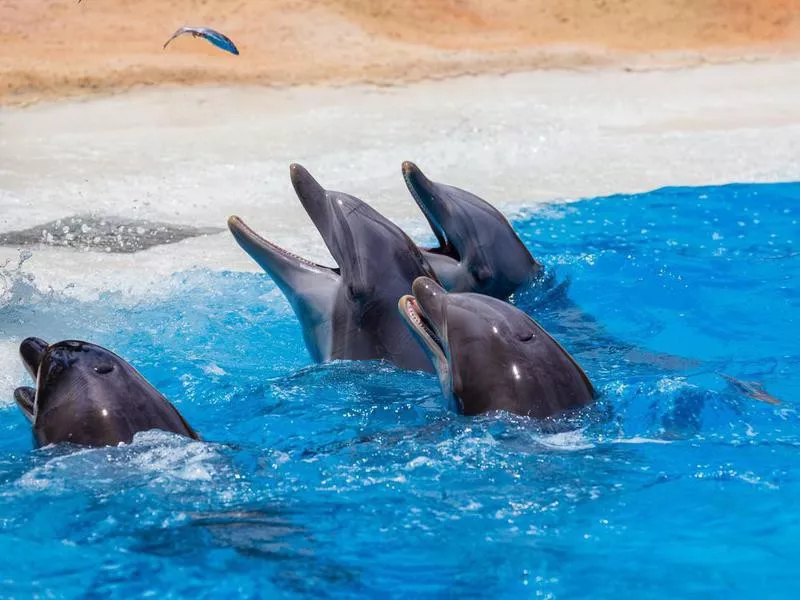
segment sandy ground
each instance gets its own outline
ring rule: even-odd
[[[614,64],[638,69],[792,55],[800,49],[800,0],[258,0],[82,0],[3,0],[0,4],[0,104],[23,104],[45,98],[103,93],[145,85],[199,83],[253,83],[273,85],[326,82],[398,82],[465,74],[506,72],[550,67],[571,68]],[[214,27],[232,37],[243,53],[238,57],[227,55],[200,40],[184,37],[165,51],[160,47],[175,29],[185,24]]]

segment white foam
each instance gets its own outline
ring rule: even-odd
[[[594,446],[585,435],[583,431],[577,430],[570,431],[547,435],[537,439],[537,443],[548,448],[569,451],[579,451],[593,448]]]
[[[56,494],[66,488],[64,473],[80,473],[87,486],[93,481],[114,481],[122,463],[129,476],[149,475],[153,478],[165,481],[212,481],[216,476],[224,477],[228,476],[228,468],[214,446],[161,431],[154,430],[135,434],[132,444],[121,444],[116,447],[90,448],[80,448],[65,454],[50,457],[21,476],[18,483],[22,489],[48,490]]]
[[[624,438],[613,440],[613,443],[620,444],[671,444],[672,442],[668,440],[657,439],[635,436],[631,438]]]
[[[13,396],[13,390],[22,385],[33,385],[31,378],[27,375],[19,357],[19,343],[13,340],[0,340],[0,407],[10,405],[14,403]],[[24,419],[20,413],[20,419]]]
[[[257,88],[200,88],[138,92],[104,99],[65,102],[0,111],[0,231],[31,227],[61,217],[86,212],[191,225],[224,227],[227,216],[237,213],[267,238],[316,260],[331,261],[317,233],[297,201],[287,174],[290,161],[304,163],[325,186],[359,195],[388,216],[420,234],[426,225],[399,175],[402,160],[414,160],[435,179],[470,189],[509,211],[538,201],[641,191],[665,185],[717,184],[733,181],[800,180],[800,62],[714,66],[678,71],[641,73],[605,71],[575,73],[553,71],[466,78],[391,88],[356,87],[275,89]],[[226,232],[129,255],[100,254],[52,248],[36,250],[26,267],[40,289],[54,288],[83,299],[93,299],[106,289],[140,296],[161,293],[166,275],[189,268],[259,270]],[[18,257],[14,249],[0,249],[0,262]]]

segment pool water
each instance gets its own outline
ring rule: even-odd
[[[0,308],[0,338],[36,335],[52,341],[75,336],[105,345],[125,357],[174,402],[207,442],[197,442],[158,432],[141,433],[130,446],[92,450],[57,447],[32,450],[30,428],[16,406],[3,403],[0,414],[0,585],[3,597],[207,597],[554,598],[797,597],[800,554],[800,418],[800,344],[800,183],[661,189],[647,194],[587,200],[517,212],[512,221],[530,250],[549,267],[550,282],[515,299],[572,351],[602,394],[599,409],[579,420],[577,429],[551,430],[509,415],[466,418],[448,411],[433,375],[403,372],[380,362],[312,365],[290,307],[265,274],[195,271],[174,274],[170,295],[136,302],[112,294],[89,304],[58,293],[30,293]],[[780,405],[752,399],[719,374],[760,383]]]

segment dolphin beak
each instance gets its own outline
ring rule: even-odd
[[[341,207],[335,200],[336,192],[329,192],[319,184],[309,172],[299,164],[293,163],[290,167],[290,177],[297,196],[321,236],[326,246],[341,269],[349,265],[347,257],[352,255],[352,235],[348,233],[349,229],[346,216],[343,212]]]
[[[447,293],[444,288],[432,279],[427,277],[419,277],[412,283],[412,292],[417,302],[427,318],[433,325],[437,334],[443,333],[445,322],[445,305]]]
[[[20,409],[28,420],[33,424],[35,421],[35,415],[36,411],[35,404],[35,396],[36,392],[34,388],[30,387],[19,387],[13,392],[14,399]]]
[[[415,335],[428,355],[435,367],[439,370],[446,368],[447,362],[443,347],[439,338],[429,321],[426,319],[414,297],[410,295],[403,295],[398,302],[398,310],[406,323],[410,329]]]
[[[49,345],[42,339],[34,337],[28,337],[20,345],[20,352],[21,358],[26,369],[34,380],[36,380],[39,368],[46,353]]]
[[[305,198],[310,198],[316,196],[324,197],[325,193],[325,189],[321,186],[305,167],[297,163],[292,163],[289,168],[290,170],[290,178],[293,186],[297,194],[301,201]]]
[[[239,244],[249,255],[253,256],[256,251],[265,249],[270,243],[259,235],[247,225],[244,222],[239,216],[233,215],[228,218],[227,224],[229,229],[236,240]]]
[[[275,266],[281,259],[285,251],[262,237],[253,230],[239,217],[234,215],[229,217],[228,222],[228,227],[240,247],[258,263],[261,267],[271,273]]]
[[[398,302],[398,310],[412,331],[432,358],[434,365],[440,373],[445,373],[447,369],[447,360],[444,339],[444,297],[446,293],[443,288],[427,277],[419,277],[414,281],[412,288],[414,295],[404,295]],[[434,315],[433,319],[422,303],[422,298]]]
[[[404,179],[409,189],[413,194],[415,190],[421,193],[421,195],[432,195],[433,189],[435,184],[428,179],[417,165],[409,160],[402,163],[402,171]]]
[[[405,182],[409,191],[426,218],[441,248],[449,248],[450,244],[446,233],[441,224],[441,217],[446,207],[441,195],[437,189],[437,184],[429,180],[419,168],[413,162],[405,161],[402,165],[402,171]]]
[[[259,256],[273,252],[278,247],[262,237],[247,225],[239,216],[233,215],[228,218],[227,224],[229,229],[237,242],[244,251],[260,263]]]
[[[290,178],[299,200],[321,234],[326,237],[330,229],[330,223],[332,215],[331,207],[328,201],[326,191],[306,169],[297,163],[292,163],[290,167]]]
[[[228,227],[240,247],[258,263],[263,269],[272,274],[279,272],[281,267],[288,265],[297,265],[306,267],[314,271],[325,272],[331,272],[330,268],[313,262],[286,250],[264,238],[253,230],[239,217],[234,215],[228,218]]]

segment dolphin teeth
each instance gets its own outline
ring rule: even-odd
[[[316,267],[321,266],[288,250],[270,242],[269,242],[272,247],[282,254],[289,257],[294,259],[308,266],[312,267]]]
[[[414,324],[432,340],[439,348],[443,348],[443,343],[439,336],[425,317],[424,318],[418,308],[417,300],[412,298],[405,304],[405,312]]]
[[[236,228],[242,230],[251,237],[267,246],[279,254],[294,260],[313,269],[324,268],[329,268],[311,261],[280,246],[261,236],[240,219],[236,216]]]

